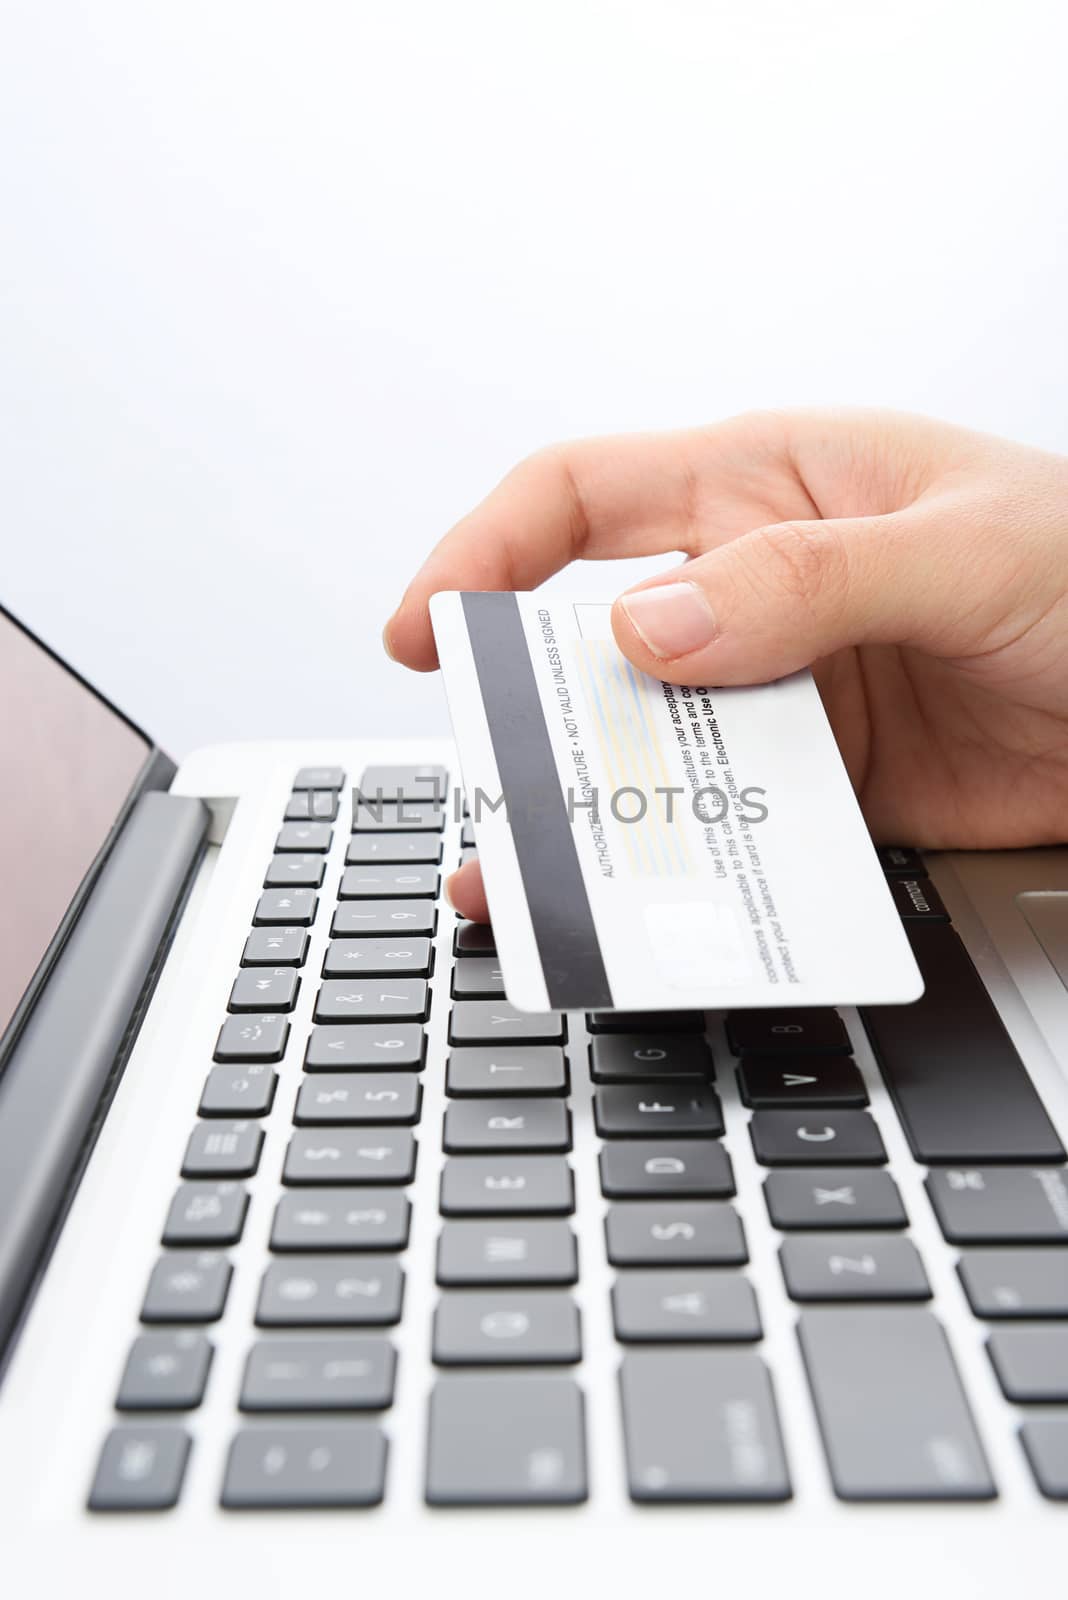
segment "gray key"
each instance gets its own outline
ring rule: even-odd
[[[490,1284],[567,1285],[578,1281],[577,1239],[571,1229],[564,1221],[501,1219],[492,1221],[454,1220],[444,1223],[438,1242],[436,1279],[440,1286],[460,1287]]]
[[[190,1330],[173,1333],[151,1333],[138,1336],[131,1347],[122,1377],[116,1402],[117,1410],[183,1410],[198,1407],[203,1399],[214,1348],[204,1334]]]
[[[365,983],[345,978],[328,980],[323,983],[316,1000],[314,1018],[315,1022],[360,1022],[368,1020],[424,1020],[429,1008],[427,981],[421,978],[374,979]]]
[[[240,1239],[249,1202],[247,1192],[241,1185],[234,1183],[191,1182],[180,1185],[171,1201],[161,1241],[165,1246],[200,1245],[221,1245],[235,1243]]]
[[[329,824],[310,821],[306,822],[288,822],[283,825],[276,839],[274,850],[278,853],[294,852],[299,853],[328,853],[332,842],[333,831]]]
[[[746,1351],[673,1349],[668,1351],[628,1351],[621,1364],[620,1384],[629,1494],[638,1502],[712,1502],[781,1501],[790,1498],[791,1487],[770,1377],[760,1356]]]
[[[343,788],[345,781],[345,772],[340,766],[307,766],[300,769],[293,781],[292,787],[294,791],[338,791]]]
[[[332,1128],[297,1132],[292,1136],[286,1155],[282,1181],[288,1185],[323,1184],[407,1184],[414,1176],[417,1144],[410,1130],[373,1128],[365,1130]]]
[[[98,1511],[162,1510],[171,1508],[178,1503],[191,1445],[189,1433],[176,1427],[158,1426],[120,1426],[107,1435],[98,1462],[88,1502],[89,1508]]]
[[[449,1055],[446,1074],[446,1094],[455,1097],[490,1095],[564,1095],[570,1087],[565,1053],[560,1047],[519,1045],[514,1047],[469,1046],[454,1048]]]
[[[448,1106],[444,1116],[443,1147],[449,1153],[490,1152],[497,1150],[568,1151],[571,1147],[571,1121],[569,1109],[560,1099],[492,1099],[462,1099]]]
[[[444,1294],[434,1314],[432,1358],[437,1365],[573,1364],[582,1358],[579,1310],[570,1295],[545,1289],[526,1293],[462,1291]]]
[[[562,1013],[552,1012],[541,1014],[520,1012],[504,1001],[457,1001],[453,1007],[450,1019],[449,1039],[452,1044],[480,1044],[513,1043],[520,1040],[532,1043],[560,1043],[566,1038],[566,1026]]]
[[[253,929],[247,937],[241,960],[242,967],[286,965],[303,966],[306,957],[310,936],[305,929],[297,927],[265,927]]]
[[[209,1073],[204,1086],[198,1108],[199,1116],[255,1117],[267,1115],[271,1110],[278,1081],[277,1075],[262,1063],[251,1063],[244,1067],[216,1066]]]
[[[194,1254],[174,1252],[163,1255],[152,1270],[141,1311],[141,1320],[146,1323],[193,1323],[215,1321],[222,1316],[232,1274],[232,1266],[224,1256],[211,1253]]]
[[[349,1069],[422,1070],[427,1040],[420,1024],[401,1023],[377,1025],[321,1026],[312,1029],[306,1052],[305,1066],[308,1073],[343,1071]]]
[[[238,1406],[244,1412],[379,1410],[392,1405],[397,1354],[387,1339],[376,1336],[314,1336],[260,1340],[252,1346],[245,1367]]]
[[[213,1058],[220,1062],[264,1061],[269,1062],[281,1061],[285,1051],[290,1025],[286,1017],[264,1014],[230,1016],[223,1024],[218,1037]]]
[[[974,1314],[986,1318],[1055,1317],[1068,1318],[1068,1250],[1054,1247],[1037,1248],[968,1250],[958,1261],[958,1271]]]
[[[812,1237],[799,1235],[786,1239],[780,1247],[780,1261],[788,1293],[794,1301],[927,1300],[932,1294],[923,1264],[915,1245],[905,1236],[859,1233],[839,1234],[828,1233]]]
[[[387,1446],[382,1429],[370,1422],[308,1426],[257,1427],[240,1430],[233,1439],[226,1467],[220,1503],[228,1509],[339,1508],[379,1505],[384,1493]]]
[[[352,829],[353,833],[402,832],[424,832],[439,833],[445,828],[446,808],[422,801],[407,801],[399,804],[390,802],[362,804],[354,808]]]
[[[1058,1500],[1068,1499],[1068,1416],[1061,1415],[1030,1419],[1023,1424],[1020,1434],[1026,1454],[1040,1491],[1048,1498]]]
[[[750,1282],[739,1273],[724,1270],[658,1271],[629,1271],[619,1276],[612,1288],[613,1320],[617,1339],[627,1342],[689,1341],[757,1341],[763,1336],[755,1295]]]
[[[658,1142],[643,1140],[615,1140],[601,1148],[599,1164],[602,1193],[609,1198],[646,1198],[679,1195],[695,1198],[727,1198],[735,1193],[731,1161],[723,1146],[710,1140],[678,1140]]]
[[[287,925],[292,926],[309,926],[314,920],[318,903],[318,897],[314,889],[303,887],[266,889],[258,901],[253,920],[255,926]]]
[[[742,1223],[736,1211],[727,1202],[629,1203],[611,1205],[605,1220],[608,1259],[614,1266],[656,1266],[678,1264],[717,1266],[744,1264],[748,1259]]]
[[[722,1111],[717,1095],[711,1087],[688,1080],[664,1080],[653,1083],[610,1085],[596,1089],[593,1099],[596,1131],[604,1138],[631,1136],[652,1138],[700,1134],[715,1138],[725,1132]]]
[[[781,1170],[770,1173],[764,1182],[764,1194],[772,1224],[781,1229],[843,1229],[904,1228],[908,1219],[894,1180],[884,1171],[859,1168],[819,1168],[800,1170]]]
[[[368,1074],[333,1074],[327,1079],[307,1079],[300,1085],[294,1116],[296,1125],[334,1125],[413,1124],[419,1121],[422,1087],[418,1078],[410,1074]]]
[[[946,1239],[956,1243],[1068,1243],[1068,1169],[1045,1167],[972,1167],[943,1169],[930,1172],[926,1180],[927,1191]]]
[[[878,1126],[866,1111],[814,1108],[810,1111],[758,1110],[748,1124],[756,1161],[768,1166],[819,1165],[881,1165],[888,1159]]]
[[[464,848],[474,848],[476,841],[473,822],[468,816],[462,824],[461,835],[461,846]]]
[[[496,961],[475,957],[461,957],[454,962],[451,992],[456,999],[496,998],[504,996],[503,971]]]
[[[711,1079],[714,1074],[714,1062],[707,1042],[703,1036],[688,1034],[627,1034],[603,1034],[592,1039],[589,1050],[590,1072],[595,1083],[630,1082],[636,1080],[652,1083],[664,1078],[688,1078]]]
[[[448,1158],[441,1171],[440,1208],[442,1215],[517,1214],[571,1214],[574,1209],[574,1184],[572,1170],[563,1158],[550,1156],[469,1156]]]
[[[367,767],[362,774],[355,792],[364,800],[371,802],[430,801],[441,805],[447,798],[448,770],[444,766],[433,764],[375,764]]]
[[[402,1269],[394,1257],[342,1256],[301,1257],[269,1264],[262,1279],[255,1318],[258,1326],[354,1326],[395,1324],[400,1320],[404,1282]]]
[[[930,1312],[916,1307],[887,1306],[875,1313],[869,1308],[820,1308],[804,1310],[799,1321],[799,1337],[836,1494],[846,1501],[901,1500],[965,1500],[994,1498],[996,1491],[943,1328]]]
[[[397,1190],[362,1188],[315,1189],[281,1196],[275,1211],[269,1247],[275,1252],[370,1250],[396,1251],[407,1248],[411,1207],[406,1195]]]
[[[318,854],[287,853],[274,857],[270,863],[264,878],[264,889],[287,889],[294,886],[317,888],[321,886],[325,872],[325,863]]]
[[[506,1504],[574,1504],[588,1497],[583,1395],[571,1378],[530,1374],[452,1374],[439,1378],[431,1392],[426,1497],[430,1504],[483,1505]]]
[[[182,1177],[247,1177],[253,1175],[257,1169],[264,1138],[263,1130],[258,1124],[242,1121],[211,1120],[198,1123],[193,1129],[186,1147],[181,1170]]]
[[[462,920],[456,924],[453,937],[453,953],[456,958],[468,955],[492,959],[496,957],[496,949],[492,931],[488,925]]]
[[[1001,1388],[1007,1399],[1023,1404],[1068,1402],[1068,1325],[1021,1325],[999,1328],[991,1333],[987,1342],[987,1348]]]
[[[441,861],[442,845],[438,834],[396,833],[354,833],[347,848],[345,860],[348,866],[414,863],[436,865]]]
[[[295,1006],[300,984],[299,975],[291,966],[272,969],[258,967],[241,971],[233,984],[228,1004],[228,1010],[235,1013],[250,1012],[290,1012]]]
[[[334,913],[331,925],[331,934],[336,937],[395,936],[410,938],[417,936],[433,936],[436,924],[436,908],[432,900],[392,900],[349,902],[338,906]]]
[[[329,789],[322,790],[294,792],[287,803],[284,816],[286,822],[311,820],[332,821],[336,819],[339,809],[339,798],[336,792]]]
[[[431,967],[431,944],[429,938],[419,937],[413,939],[399,938],[370,937],[366,938],[334,940],[328,947],[322,971],[325,978],[375,977],[408,974],[429,974]]]
[[[440,877],[435,867],[416,864],[403,864],[398,866],[382,865],[365,865],[348,867],[343,873],[339,890],[339,899],[343,901],[424,898],[435,899],[439,893]]]

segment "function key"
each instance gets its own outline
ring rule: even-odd
[[[95,1511],[135,1511],[169,1509],[177,1505],[191,1447],[190,1434],[176,1427],[156,1426],[120,1426],[107,1435],[98,1462],[88,1502],[89,1508]]]
[[[582,1357],[579,1309],[567,1293],[542,1290],[514,1292],[465,1290],[441,1296],[433,1318],[432,1359],[437,1365],[548,1365],[577,1363]]]
[[[599,1163],[602,1194],[610,1198],[649,1198],[673,1195],[696,1198],[729,1198],[735,1193],[731,1160],[722,1145],[709,1139],[655,1142],[643,1140],[613,1140],[601,1149]]]
[[[562,1100],[550,1098],[515,1099],[469,1098],[451,1103],[446,1109],[443,1128],[443,1148],[447,1153],[492,1152],[498,1150],[565,1152],[571,1149],[571,1121],[569,1109]]]
[[[946,1240],[955,1243],[1068,1243],[1068,1169],[1005,1167],[952,1168],[930,1172],[925,1181],[927,1192]]]
[[[282,967],[274,970],[258,969],[242,971],[233,983],[227,1009],[234,1013],[251,1012],[289,1012],[295,1007],[300,982],[299,975],[290,967]]]
[[[589,1048],[591,1077],[598,1083],[624,1082],[635,1079],[652,1082],[665,1078],[692,1077],[710,1079],[714,1076],[713,1059],[706,1040],[696,1035],[667,1035],[626,1033],[594,1037]]]
[[[243,1121],[211,1121],[198,1122],[189,1138],[182,1163],[181,1176],[189,1178],[230,1177],[248,1177],[253,1175],[258,1167],[264,1136],[262,1128],[256,1124]]]
[[[1068,1318],[1068,1250],[1054,1247],[1036,1248],[969,1250],[960,1255],[957,1268],[974,1314],[984,1318]]]
[[[773,1110],[755,1112],[748,1125],[756,1159],[766,1166],[857,1164],[882,1165],[888,1160],[879,1129],[867,1112],[852,1110],[821,1110],[817,1108],[808,1113]]]
[[[296,1126],[333,1125],[415,1124],[419,1119],[423,1088],[417,1076],[405,1073],[387,1074],[361,1074],[332,1074],[329,1078],[307,1079],[300,1086],[293,1119]]]
[[[629,1271],[620,1275],[612,1288],[612,1310],[616,1338],[624,1343],[667,1342],[749,1342],[761,1339],[763,1332],[753,1287],[742,1274],[723,1270],[659,1271]]]
[[[1008,1400],[1023,1404],[1062,1404],[1068,1401],[1068,1327],[1055,1324],[1046,1325],[1030,1324],[998,1328],[989,1335],[987,1347],[1001,1389]]]
[[[235,1243],[240,1239],[249,1202],[247,1191],[236,1183],[189,1182],[181,1185],[171,1200],[161,1242],[166,1246],[199,1245],[223,1245]]]
[[[444,766],[433,764],[410,765],[372,765],[367,767],[361,775],[356,792],[363,801],[431,801],[441,805],[447,799],[448,771]]]
[[[922,857],[918,852],[910,847],[891,845],[880,847],[877,852],[879,860],[885,874],[891,877],[896,876],[915,877],[926,876],[926,871]]]
[[[503,1214],[571,1214],[574,1210],[574,1182],[571,1168],[563,1157],[536,1155],[532,1156],[465,1156],[448,1158],[441,1171],[440,1210],[444,1216]]]
[[[780,1246],[780,1262],[789,1297],[796,1301],[853,1301],[930,1300],[931,1289],[920,1256],[910,1239],[897,1235],[857,1233],[846,1235],[792,1236]]]
[[[426,1491],[427,1502],[440,1505],[567,1504],[583,1502],[587,1496],[583,1396],[571,1378],[526,1374],[519,1376],[454,1374],[439,1379],[431,1393]]]
[[[358,937],[388,935],[419,936],[433,936],[436,924],[436,909],[432,900],[416,900],[394,899],[378,901],[357,900],[340,905],[335,910],[331,926],[331,934],[335,937]]]
[[[497,953],[491,925],[462,920],[456,927],[453,939],[453,954],[457,957],[467,956],[496,957]]]
[[[678,1033],[703,1033],[705,1024],[704,1014],[696,1011],[680,1011],[642,1012],[619,1010],[604,1010],[586,1013],[587,1029],[592,1033],[622,1033],[631,1034],[637,1032]]]
[[[454,1048],[449,1054],[446,1073],[446,1094],[451,1097],[483,1096],[563,1095],[569,1091],[569,1076],[564,1050],[555,1046],[519,1045],[513,1047],[471,1046]]]
[[[551,1219],[528,1220],[509,1218],[490,1220],[451,1220],[444,1223],[438,1242],[436,1279],[439,1285],[457,1287],[490,1284],[574,1284],[578,1278],[577,1239],[566,1221]]]
[[[852,1045],[838,1012],[827,1008],[810,1008],[801,1010],[765,1010],[737,1011],[729,1013],[726,1020],[728,1042],[733,1053],[740,1056],[778,1055],[788,1053],[849,1053]]]
[[[271,1111],[278,1080],[277,1075],[261,1063],[253,1063],[243,1068],[220,1066],[213,1068],[206,1079],[197,1113],[203,1117],[265,1116]]]
[[[369,936],[332,941],[328,947],[322,970],[323,978],[340,978],[354,976],[391,976],[395,974],[429,974],[432,963],[432,948],[429,938],[421,936],[410,939]]]
[[[202,1403],[214,1349],[205,1334],[188,1330],[171,1333],[147,1333],[136,1337],[129,1353],[116,1400],[116,1408],[121,1411],[194,1409]]]
[[[376,833],[419,832],[440,833],[444,830],[446,815],[444,807],[423,801],[406,801],[397,803],[377,802],[357,805],[354,809],[352,833]]]
[[[441,879],[436,869],[429,866],[404,864],[397,866],[356,866],[347,868],[342,875],[339,891],[339,900],[373,900],[407,898],[437,898]]]
[[[285,823],[276,838],[275,849],[277,853],[295,852],[300,853],[327,853],[330,848],[333,835],[332,830],[328,824],[314,822],[301,823]]]
[[[338,791],[343,788],[345,781],[345,774],[343,769],[337,766],[309,766],[299,770],[292,784],[294,791]]]
[[[1068,1500],[1068,1416],[1060,1415],[1030,1419],[1023,1424],[1020,1433],[1025,1452],[1040,1491],[1049,1499]]]
[[[215,1321],[222,1316],[232,1275],[232,1266],[224,1256],[212,1253],[193,1254],[173,1252],[163,1255],[152,1271],[141,1311],[141,1321],[148,1323],[191,1323]]]
[[[595,1129],[602,1138],[635,1136],[653,1138],[679,1134],[700,1134],[717,1139],[724,1131],[722,1109],[714,1090],[706,1086],[698,1086],[691,1080],[665,1080],[654,1083],[601,1087],[593,1094]]]
[[[377,1025],[365,1024],[313,1027],[306,1050],[305,1067],[309,1073],[342,1071],[354,1069],[422,1070],[427,1041],[423,1028],[415,1022]]]
[[[886,1171],[829,1167],[794,1171],[778,1170],[770,1173],[764,1182],[764,1194],[772,1224],[781,1230],[905,1228],[908,1220],[896,1183]]]
[[[218,1036],[213,1059],[220,1062],[247,1061],[278,1062],[284,1054],[289,1032],[289,1022],[285,1017],[267,1014],[234,1015],[225,1021]]]
[[[323,982],[316,999],[314,1022],[374,1021],[425,1019],[429,1009],[429,991],[426,979],[398,977],[357,982],[347,979],[329,979]]]
[[[277,1337],[256,1342],[251,1348],[245,1367],[238,1405],[243,1412],[329,1411],[338,1410],[380,1410],[392,1405],[396,1366],[396,1351],[385,1337],[372,1335],[305,1337]]]
[[[780,1058],[747,1057],[737,1070],[739,1089],[743,1103],[754,1108],[786,1108],[795,1106],[835,1106],[859,1108],[867,1106],[868,1097],[862,1076],[852,1060],[844,1056],[806,1056],[803,1062]]]
[[[318,888],[322,884],[325,871],[325,863],[318,854],[290,853],[274,857],[268,867],[264,880],[264,888],[287,888],[294,886]]]
[[[296,792],[290,796],[283,818],[287,822],[317,821],[332,822],[337,819],[339,808],[339,797],[336,791],[327,789],[323,790]]]
[[[314,922],[318,901],[314,889],[306,887],[294,887],[283,889],[268,889],[260,897],[252,920],[257,927],[278,925],[307,926]]]
[[[287,965],[302,966],[305,961],[310,937],[304,928],[294,927],[264,927],[253,929],[247,938],[241,958],[242,967]]]
[[[406,1128],[360,1130],[334,1127],[328,1130],[297,1131],[291,1138],[285,1160],[282,1181],[286,1186],[324,1184],[408,1184],[414,1177],[417,1147],[413,1134]]]
[[[394,1326],[400,1319],[405,1277],[398,1262],[392,1257],[332,1255],[272,1262],[263,1276],[255,1316],[257,1326]]]
[[[403,833],[383,833],[353,833],[348,845],[345,859],[348,866],[391,863],[396,864],[421,863],[436,865],[441,861],[442,845],[440,838],[433,834]]]
[[[456,999],[478,999],[504,997],[503,971],[495,961],[468,956],[457,959],[453,967],[451,993]]]
[[[635,1202],[610,1206],[605,1221],[608,1260],[614,1266],[650,1266],[683,1265],[724,1266],[745,1264],[748,1257],[741,1220],[734,1208],[727,1203],[714,1201],[672,1202],[657,1203]]]
[[[236,1433],[227,1461],[221,1497],[224,1509],[338,1508],[378,1505],[383,1499],[387,1451],[386,1438],[378,1426],[367,1421],[342,1424],[248,1428]]]
[[[270,1240],[270,1250],[278,1252],[355,1251],[398,1251],[407,1248],[410,1223],[411,1206],[405,1194],[397,1189],[337,1188],[282,1195],[275,1210]]]
[[[558,1043],[566,1039],[566,1023],[561,1012],[533,1013],[522,1012],[503,1001],[458,1001],[452,1009],[449,1028],[449,1042],[453,1044],[490,1044],[502,1042]]]
[[[892,897],[899,915],[904,921],[949,922],[949,915],[936,889],[927,877],[898,876],[889,880]]]

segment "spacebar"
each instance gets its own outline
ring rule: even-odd
[[[917,924],[907,930],[926,986],[922,999],[910,1005],[866,1007],[860,1013],[915,1157],[927,1163],[1064,1161],[1066,1154],[1025,1068],[963,944],[947,924]]]

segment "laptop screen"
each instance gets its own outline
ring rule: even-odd
[[[22,628],[0,610],[0,980],[0,1040],[81,883],[108,836],[150,752],[149,742],[111,707]]]

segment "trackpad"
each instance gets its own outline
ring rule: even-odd
[[[1066,988],[1068,988],[1068,892],[1052,891],[1022,892],[1016,896],[1016,902],[1051,963],[1057,972]]]

